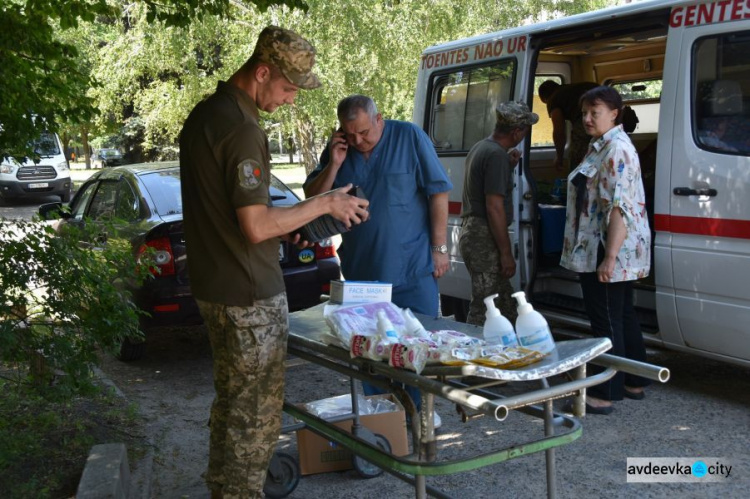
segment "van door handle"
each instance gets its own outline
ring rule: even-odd
[[[673,190],[674,195],[681,196],[704,196],[715,197],[718,193],[716,189],[710,188],[705,188],[695,189],[687,187],[675,187]]]

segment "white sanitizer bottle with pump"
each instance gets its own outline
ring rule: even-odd
[[[514,347],[518,345],[517,339],[512,325],[508,319],[501,315],[501,314],[494,304],[494,300],[499,294],[494,294],[484,299],[486,307],[486,319],[484,324],[483,333],[484,338],[488,345],[499,345],[505,347]]]
[[[384,310],[379,310],[377,313],[377,331],[379,335],[384,343],[397,343],[399,340],[399,336],[390,320],[387,316]]]
[[[518,316],[516,322],[516,332],[520,346],[531,350],[535,350],[545,355],[554,350],[555,345],[547,322],[541,314],[533,309],[532,305],[527,303],[524,291],[513,293],[512,297],[516,299],[518,303]]]

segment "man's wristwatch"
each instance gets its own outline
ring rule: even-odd
[[[447,254],[448,252],[447,245],[443,244],[443,245],[436,246],[438,245],[433,245],[430,247],[432,252],[437,252],[443,254]]]

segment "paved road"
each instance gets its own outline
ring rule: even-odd
[[[31,220],[34,215],[38,213],[38,209],[42,204],[49,203],[60,202],[59,196],[45,196],[43,197],[27,198],[10,201],[0,198],[0,218],[12,220]],[[74,184],[75,190],[78,186],[97,170],[90,170],[74,169],[70,171]]]
[[[650,387],[644,401],[626,400],[618,403],[612,416],[590,415],[583,422],[583,437],[557,450],[559,496],[565,498],[636,497],[750,497],[750,370],[684,354],[649,349],[649,361],[671,368],[672,380],[665,385]],[[128,365],[107,358],[102,369],[132,401],[140,405],[156,445],[151,498],[209,498],[201,477],[207,459],[209,407],[213,396],[210,350],[203,327],[167,330],[152,338],[146,358]],[[541,497],[546,494],[543,452],[457,475],[428,478],[428,482],[456,497]],[[539,420],[514,412],[502,424],[485,417],[463,425],[449,403],[442,400],[435,402],[444,422],[438,436],[441,459],[501,448],[541,437],[543,430]],[[734,468],[728,483],[688,484],[626,484],[626,457],[668,457],[717,457],[732,460]],[[290,498],[324,497],[333,499],[378,497],[382,499],[414,497],[412,488],[388,475],[365,481],[352,471],[305,476]],[[286,387],[287,399],[298,404],[348,392],[348,377],[296,359],[287,368]],[[294,434],[281,436],[279,447],[297,456],[296,439]]]

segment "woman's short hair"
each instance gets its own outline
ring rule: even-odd
[[[623,103],[622,98],[618,91],[609,86],[604,85],[590,89],[581,96],[579,103],[581,107],[585,104],[592,106],[596,105],[597,101],[601,102],[611,110],[617,110],[617,115],[615,121],[618,125],[622,123],[623,115]]]

